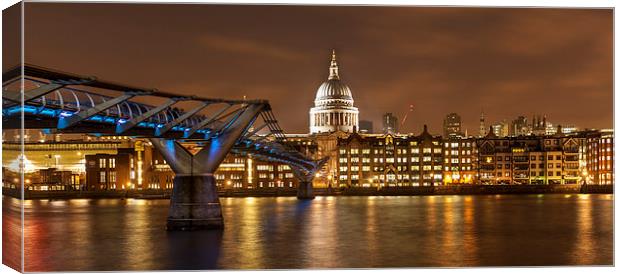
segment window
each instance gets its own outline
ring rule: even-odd
[[[111,171],[109,175],[109,180],[110,178],[109,182],[114,183],[116,182],[116,171]]]
[[[257,165],[256,169],[260,171],[273,171],[273,166],[269,165]]]
[[[100,174],[100,178],[99,182],[102,183],[106,183],[106,175],[105,171],[101,171]]]
[[[109,167],[111,168],[115,168],[115,158],[110,158],[109,161]]]
[[[99,168],[106,168],[106,159],[104,158],[100,158],[99,161]]]
[[[557,155],[556,158],[556,160],[561,160],[562,159],[560,155]]]

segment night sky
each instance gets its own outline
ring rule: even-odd
[[[612,10],[463,8],[293,6],[241,6],[122,4],[70,4],[26,3],[25,61],[33,64],[86,75],[94,75],[101,79],[184,94],[195,94],[211,97],[269,99],[284,130],[289,133],[308,133],[308,113],[319,85],[327,79],[331,48],[337,49],[341,78],[351,89],[362,120],[373,120],[375,131],[380,130],[382,113],[391,111],[402,118],[411,103],[415,107],[401,132],[420,132],[423,124],[427,123],[432,134],[441,134],[442,119],[450,112],[458,112],[470,134],[477,134],[479,113],[484,110],[488,125],[501,119],[512,120],[522,114],[530,120],[533,114],[545,114],[551,123],[574,124],[582,128],[612,128],[613,115]]]

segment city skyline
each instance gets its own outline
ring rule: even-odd
[[[430,133],[441,134],[443,118],[454,111],[463,117],[463,130],[477,136],[480,112],[484,110],[487,126],[504,119],[509,122],[521,115],[529,118],[535,114],[545,114],[552,124],[573,124],[582,128],[612,128],[612,11],[606,10],[383,7],[300,7],[290,6],[156,5],[140,6],[128,4],[57,4],[27,3],[25,12],[28,17],[25,62],[88,75],[97,75],[104,79],[117,79],[124,83],[181,93],[238,99],[243,97],[269,99],[285,131],[291,133],[306,133],[308,129],[307,112],[321,83],[327,79],[331,48],[338,50],[342,79],[350,87],[362,120],[371,120],[377,132],[383,114],[390,111],[400,118],[414,105],[414,109],[400,131],[420,134],[423,124],[428,124]],[[82,38],[78,43],[71,37],[78,32]],[[209,25],[224,26],[214,30]]]

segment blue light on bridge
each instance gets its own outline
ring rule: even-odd
[[[74,113],[66,111],[61,111],[59,114],[61,118],[69,117],[73,115]]]

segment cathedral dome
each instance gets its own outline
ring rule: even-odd
[[[354,106],[354,102],[350,88],[340,80],[335,51],[332,51],[332,56],[328,80],[322,83],[316,92],[316,96],[314,101],[315,105],[310,111],[310,133],[319,133],[340,131],[347,132],[354,132],[358,126],[358,109]]]
[[[338,72],[338,65],[336,58],[335,51],[332,51],[332,57],[331,64],[329,70],[330,74],[327,81],[323,82],[318,89],[316,94],[315,101],[315,106],[353,106],[353,102],[354,103],[351,91],[349,87],[341,81]]]
[[[338,79],[330,79],[325,82],[318,88],[316,96],[315,101],[335,99],[346,100],[353,100],[351,92],[349,87]]]

